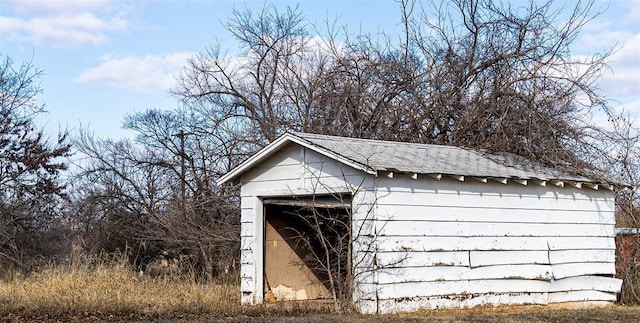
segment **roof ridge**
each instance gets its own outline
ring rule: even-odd
[[[343,140],[345,139],[357,141],[374,142],[377,144],[384,143],[384,144],[403,145],[415,146],[436,147],[445,148],[462,149],[474,151],[478,152],[478,150],[473,148],[457,146],[449,145],[436,144],[432,144],[412,142],[408,142],[388,140],[371,139],[365,138],[352,137],[348,137],[333,135],[320,134],[303,132],[293,131],[288,131],[288,133],[303,139],[307,136],[324,138],[331,139]]]

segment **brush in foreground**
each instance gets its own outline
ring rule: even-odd
[[[108,264],[100,263],[96,265],[58,266],[47,268],[27,276],[16,275],[7,281],[0,281],[0,315],[5,317],[10,313],[19,315],[24,314],[31,316],[45,315],[54,317],[72,315],[128,315],[165,315],[171,313],[227,313],[239,307],[239,290],[237,286],[197,283],[182,279],[156,279],[139,275],[122,262]]]

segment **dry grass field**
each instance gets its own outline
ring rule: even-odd
[[[574,321],[627,322],[640,321],[640,307],[616,306],[594,309],[572,310],[560,310],[541,307],[509,307],[462,310],[429,311],[391,316],[372,316],[335,313],[326,310],[302,306],[286,307],[277,305],[250,307],[239,307],[239,287],[227,284],[209,284],[195,283],[188,279],[174,278],[153,278],[139,275],[128,267],[124,261],[94,261],[79,264],[52,266],[26,276],[18,274],[6,275],[0,282],[0,321],[228,321],[269,322],[273,321],[292,322],[364,322],[381,321],[422,322],[426,321],[447,322],[561,322]]]
[[[234,286],[218,284],[198,284],[186,279],[174,278],[154,278],[139,275],[128,267],[124,260],[105,261],[101,260],[66,266],[52,266],[26,276],[15,274],[0,281],[0,317],[7,319],[45,319],[121,318],[140,318],[169,317],[183,315],[197,315],[204,313],[221,316],[234,315],[239,303],[239,289]]]

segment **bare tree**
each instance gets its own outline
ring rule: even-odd
[[[540,3],[533,1],[518,7],[486,0],[460,0],[439,4],[424,4],[413,1],[400,1],[401,19],[405,31],[397,44],[392,36],[342,35],[330,28],[324,38],[312,37],[301,13],[295,8],[280,12],[271,5],[256,13],[249,11],[235,11],[226,28],[244,47],[241,56],[222,56],[216,46],[192,59],[173,94],[187,103],[208,106],[216,117],[244,127],[237,132],[260,147],[286,130],[294,130],[357,137],[455,145],[510,152],[562,166],[585,167],[581,154],[592,148],[594,126],[585,121],[584,115],[598,109],[608,112],[605,100],[594,84],[611,52],[598,53],[587,59],[579,60],[571,55],[570,48],[584,25],[597,15],[591,1],[570,7],[559,7],[552,1]]]
[[[129,116],[125,124],[137,130],[139,135],[136,141],[120,141],[98,140],[85,133],[78,141],[77,145],[81,153],[89,157],[83,168],[81,175],[84,196],[77,196],[77,206],[86,208],[76,218],[80,220],[79,227],[83,228],[84,241],[92,241],[99,244],[85,247],[89,249],[113,251],[126,248],[134,249],[131,253],[132,261],[142,268],[156,257],[164,253],[176,258],[181,258],[189,268],[196,269],[195,275],[211,280],[219,272],[235,265],[238,258],[238,222],[233,201],[235,196],[215,187],[212,182],[224,168],[224,159],[217,153],[210,153],[219,147],[214,145],[215,137],[201,132],[195,126],[186,131],[183,125],[186,121],[172,112],[149,111],[142,114]],[[95,208],[95,203],[99,203],[103,207]]]
[[[329,23],[325,35],[308,25],[298,7],[281,10],[270,4],[258,11],[234,11],[225,28],[240,42],[242,51],[236,56],[220,53],[220,45],[213,45],[191,59],[172,92],[181,101],[181,107],[171,111],[152,110],[128,116],[124,125],[139,135],[133,142],[85,141],[80,143],[81,150],[93,160],[85,173],[93,185],[91,199],[118,204],[113,218],[136,219],[139,241],[169,241],[199,257],[207,273],[212,272],[211,264],[230,252],[238,226],[233,214],[238,201],[236,188],[216,187],[214,180],[287,130],[294,130],[354,137],[452,145],[514,153],[578,172],[592,172],[607,149],[601,142],[604,132],[584,117],[598,109],[610,114],[605,98],[594,85],[611,52],[604,52],[580,61],[569,51],[582,27],[597,15],[592,0],[561,8],[552,1],[533,1],[516,5],[486,0],[456,0],[439,4],[402,0],[399,4],[400,21],[404,29],[401,35],[350,34]],[[214,251],[221,245],[229,246],[225,254]],[[316,213],[308,221],[324,216]]]
[[[599,143],[602,153],[592,162],[600,168],[607,170],[620,181],[627,183],[630,187],[618,188],[616,199],[616,227],[621,228],[622,232],[616,236],[617,251],[616,260],[617,276],[623,280],[622,289],[620,295],[620,301],[629,304],[636,304],[640,302],[640,283],[638,279],[640,272],[640,199],[638,192],[638,185],[640,185],[640,131],[628,114],[622,112],[617,115],[611,115],[608,120],[611,126],[603,131]]]
[[[34,118],[45,110],[38,102],[38,96],[41,92],[37,81],[42,73],[28,62],[16,67],[10,58],[0,55],[0,266],[6,265],[24,270],[28,270],[34,258],[55,252],[55,250],[46,250],[49,246],[45,245],[45,236],[54,226],[55,219],[59,214],[59,207],[64,195],[64,183],[59,173],[67,168],[62,159],[69,154],[70,146],[66,141],[66,136],[62,133],[55,143],[48,142],[43,132],[34,126]]]
[[[597,53],[586,59],[573,58],[570,50],[582,27],[599,13],[593,10],[593,1],[579,2],[571,7],[560,6],[552,1],[532,1],[519,5],[485,0],[458,0],[435,5],[402,0],[403,12],[416,14],[407,19],[406,26],[409,42],[403,46],[414,49],[424,66],[419,75],[415,95],[423,99],[416,101],[416,117],[421,120],[426,141],[511,152],[528,157],[532,157],[561,166],[567,162],[581,167],[579,153],[592,127],[581,122],[583,115],[598,109],[608,113],[604,98],[595,84],[611,52]]]

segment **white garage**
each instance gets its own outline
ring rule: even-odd
[[[615,301],[622,281],[615,278],[614,205],[613,183],[559,171],[511,154],[496,154],[455,147],[357,139],[292,132],[283,135],[220,179],[217,184],[234,183],[241,187],[241,291],[243,304],[255,304],[269,301],[344,298],[363,313],[388,313],[421,309],[468,307],[482,305],[522,304],[573,304],[598,305]],[[312,233],[327,232],[319,238]]]

